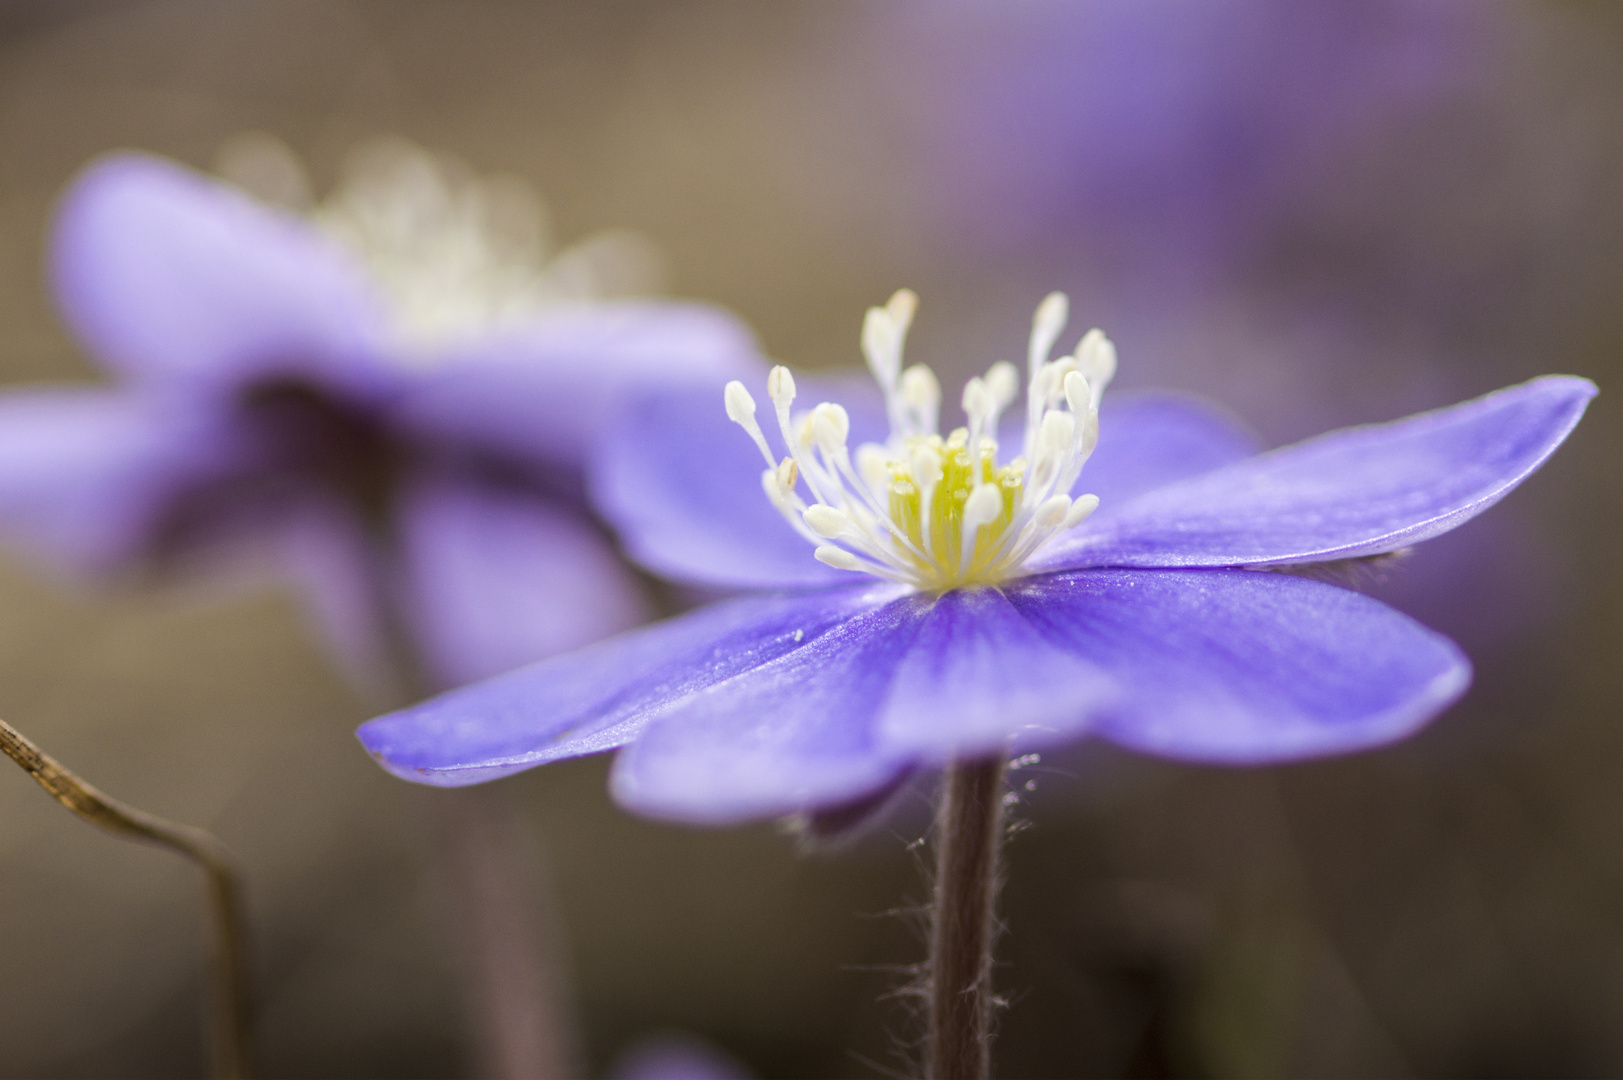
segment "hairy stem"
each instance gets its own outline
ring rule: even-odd
[[[220,841],[206,831],[153,816],[108,797],[61,766],[10,725],[0,719],[0,748],[60,803],[84,819],[111,832],[167,847],[190,859],[204,871],[213,913],[212,953],[215,971],[210,1020],[213,1073],[222,1078],[248,1077],[248,980],[245,924],[241,909],[241,892],[232,857]]]
[[[930,993],[926,1072],[928,1080],[985,1080],[990,1072],[992,1004],[991,973],[1003,809],[1005,758],[1001,756],[953,764],[947,771],[937,821],[938,862],[930,961]]]

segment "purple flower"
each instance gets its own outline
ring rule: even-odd
[[[1492,54],[1505,16],[1491,7],[1454,0],[1294,3],[1289,0],[1249,0],[1191,5],[1172,0],[1100,0],[1086,4],[1033,0],[1016,4],[961,1],[883,7],[862,13],[855,23],[868,40],[847,45],[872,58],[880,124],[891,140],[902,131],[926,206],[939,217],[944,241],[1021,250],[1059,240],[1066,249],[1105,250],[1118,262],[1167,257],[1146,269],[1152,274],[1177,273],[1192,261],[1203,274],[1234,261],[1235,252],[1305,189],[1353,161],[1373,135],[1474,86]]]
[[[907,291],[867,315],[863,348],[883,395],[882,408],[828,405],[796,414],[794,378],[780,366],[767,381],[774,422],[790,455],[779,459],[742,384],[727,386],[725,409],[758,446],[751,463],[711,397],[649,401],[612,441],[597,476],[597,496],[635,556],[668,575],[715,586],[769,588],[445,695],[362,726],[360,739],[397,776],[438,785],[474,784],[557,759],[619,748],[610,787],[623,806],[657,817],[711,824],[861,805],[922,770],[961,759],[1041,748],[1095,735],[1140,751],[1194,761],[1251,765],[1354,750],[1405,737],[1456,699],[1469,684],[1469,662],[1451,642],[1369,597],[1296,573],[1262,572],[1380,556],[1452,529],[1500,499],[1541,464],[1575,426],[1595,388],[1579,377],[1547,376],[1445,410],[1338,432],[1262,455],[1224,414],[1178,396],[1100,399],[1116,365],[1112,343],[1091,330],[1069,356],[1048,359],[1065,322],[1065,298],[1051,295],[1035,317],[1023,402],[1014,369],[1002,363],[964,388],[966,425],[943,439],[936,431],[940,391],[928,368],[900,366],[914,300]]]
[[[539,260],[535,233],[503,224],[525,208],[511,187],[456,174],[421,153],[394,147],[373,154],[330,202],[301,216],[159,158],[124,152],[92,165],[65,194],[51,243],[52,280],[63,315],[88,352],[113,375],[114,385],[17,389],[0,396],[0,533],[77,574],[264,560],[299,584],[331,638],[364,671],[379,661],[387,634],[406,635],[439,685],[461,682],[581,645],[633,625],[645,615],[642,594],[587,511],[581,473],[594,431],[628,388],[758,371],[752,337],[731,317],[705,306],[664,302],[593,303],[588,259]]]
[[[746,1080],[750,1075],[743,1066],[711,1045],[689,1036],[671,1034],[645,1038],[620,1055],[610,1073],[616,1080]]]

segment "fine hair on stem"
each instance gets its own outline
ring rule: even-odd
[[[953,763],[945,774],[937,821],[937,867],[930,949],[925,1075],[931,1080],[985,1080],[990,1074],[994,1001],[991,983],[993,946],[996,932],[995,904],[1000,878],[999,855],[1003,834],[1005,755]]]

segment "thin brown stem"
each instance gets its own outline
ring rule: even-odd
[[[204,871],[213,912],[212,943],[215,983],[210,1014],[211,1054],[214,1075],[224,1078],[247,1077],[248,1009],[245,925],[241,910],[241,892],[232,856],[220,841],[207,831],[159,818],[109,798],[61,766],[10,725],[0,719],[0,748],[60,803],[85,820],[114,833],[167,847],[190,859]]]
[[[930,965],[930,1006],[926,1074],[929,1080],[985,1080],[989,1076],[993,1003],[991,984],[992,950],[995,928],[995,903],[999,877],[998,856],[1003,830],[1005,758],[1001,756],[953,764],[946,773],[937,822],[938,861]]]

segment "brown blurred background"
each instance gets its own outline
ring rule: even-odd
[[[1601,1076],[1623,1072],[1623,578],[1618,571],[1621,425],[1614,397],[1623,331],[1623,19],[1614,5],[1485,6],[1493,45],[1457,86],[1331,143],[1246,229],[1247,248],[1156,294],[1166,275],[1133,254],[1166,234],[1101,249],[1062,236],[982,245],[974,201],[940,200],[936,94],[976,35],[921,4],[643,2],[0,3],[0,378],[10,383],[98,378],[56,319],[40,270],[53,198],[98,153],[137,146],[207,169],[222,141],[247,128],[273,132],[305,157],[323,190],[354,142],[389,132],[537,182],[565,242],[609,226],[640,229],[666,252],[672,293],[721,302],[749,320],[772,355],[806,366],[853,363],[861,310],[906,283],[924,298],[912,356],[936,365],[947,385],[1020,348],[1031,306],[1052,287],[1119,340],[1124,385],[1170,384],[1221,398],[1275,444],[1339,424],[1391,418],[1553,370],[1592,376],[1604,390],[1580,430],[1542,473],[1482,522],[1416,557],[1382,593],[1466,644],[1479,669],[1470,697],[1414,742],[1357,758],[1256,772],[1190,769],[1091,748],[1033,769],[1010,859],[999,984],[1011,999],[997,1054],[1002,1075]],[[288,596],[272,588],[221,594],[180,587],[94,595],[11,559],[0,565],[0,713],[96,785],[139,806],[216,830],[248,868],[260,979],[259,1070],[270,1076],[442,1076],[476,1068],[435,856],[438,792],[396,782],[370,763],[350,733],[372,711],[321,654]],[[616,811],[604,794],[604,760],[552,766],[504,782],[527,803],[561,918],[586,1071],[601,1076],[634,1039],[667,1029],[704,1037],[762,1076],[878,1076],[909,1069],[910,1004],[886,995],[922,953],[915,920],[924,796],[849,851],[808,857],[773,827],[703,832],[651,825]],[[199,1073],[200,901],[190,868],[72,821],[19,772],[0,776],[0,1074],[22,1076],[169,1076]]]

